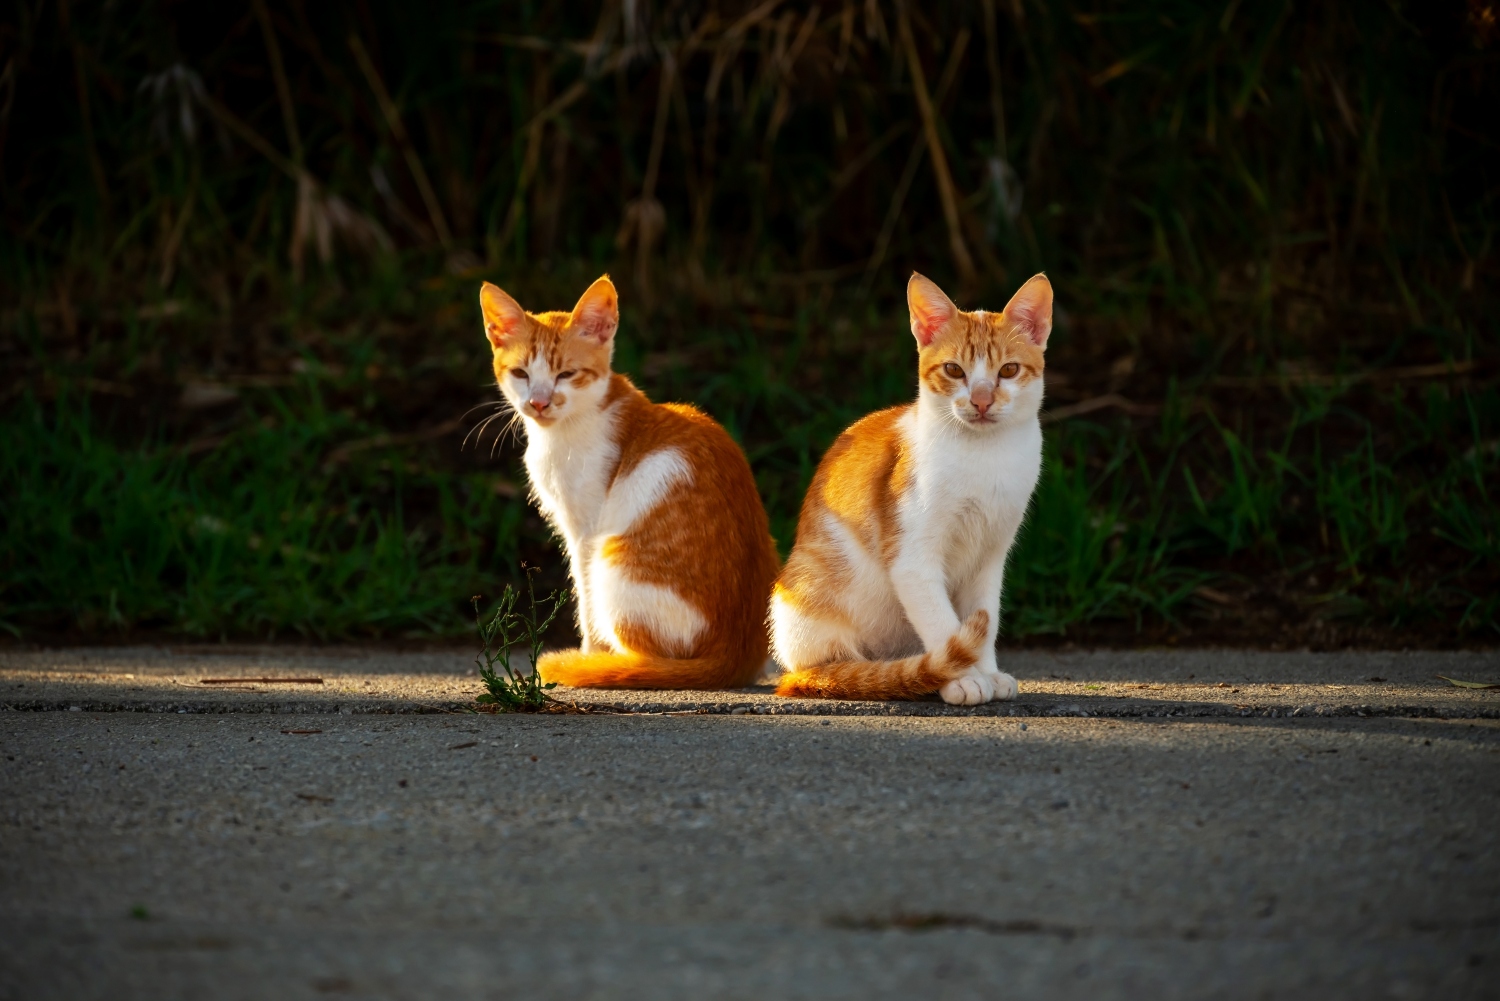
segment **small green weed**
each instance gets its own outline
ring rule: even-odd
[[[556,683],[541,683],[537,665],[546,632],[570,597],[567,590],[556,590],[538,602],[532,579],[536,571],[535,567],[525,567],[528,607],[524,612],[515,608],[521,593],[515,588],[506,584],[492,617],[486,621],[478,606],[482,596],[472,598],[477,626],[484,647],[476,657],[481,679],[487,690],[474,700],[492,712],[534,712],[543,709],[551,699],[546,693]],[[515,671],[510,664],[510,650],[524,641],[528,649],[530,671],[523,673]],[[503,675],[494,670],[497,663],[502,667]]]

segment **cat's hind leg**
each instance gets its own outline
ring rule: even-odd
[[[669,658],[693,657],[713,626],[697,606],[688,600],[673,586],[638,579],[623,566],[602,555],[593,561],[589,575],[592,620],[595,633],[605,638],[604,648],[619,651],[631,651]],[[607,540],[602,552],[608,552]]]
[[[772,596],[769,614],[773,656],[784,670],[795,671],[833,661],[860,658],[859,639],[851,625],[834,609],[809,608],[799,595],[777,585]]]

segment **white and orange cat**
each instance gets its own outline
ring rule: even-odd
[[[907,291],[911,328],[918,344],[919,393],[916,402],[870,414],[838,437],[818,467],[802,508],[794,549],[773,590],[770,619],[774,655],[787,671],[777,687],[780,695],[868,699],[911,698],[936,691],[950,704],[973,704],[1016,697],[1016,680],[997,666],[995,646],[1006,556],[1018,532],[1040,471],[1044,352],[1052,323],[1053,288],[1043,274],[1028,280],[1001,313],[961,312],[932,281],[913,273]]]
[[[576,598],[582,648],[543,655],[537,667],[544,680],[575,686],[653,688],[716,688],[749,685],[763,668],[767,650],[764,620],[767,597],[779,562],[752,474],[744,454],[718,423],[690,405],[654,404],[623,375],[610,371],[619,310],[616,289],[606,275],[593,283],[570,312],[527,313],[499,287],[485,282],[479,296],[499,389],[524,422],[527,438],[525,458],[533,499],[566,545]]]

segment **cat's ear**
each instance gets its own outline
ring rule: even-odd
[[[1004,309],[1004,315],[1013,327],[1035,345],[1044,349],[1052,328],[1053,310],[1053,289],[1045,274],[1037,274],[1026,282],[1015,294]]]
[[[499,349],[507,338],[516,333],[522,327],[526,313],[514,299],[494,284],[485,281],[480,292],[480,302],[486,335],[493,349]]]
[[[941,329],[957,316],[958,308],[936,284],[926,277],[914,272],[909,280],[907,294],[912,333],[921,347],[927,347]]]
[[[609,277],[605,275],[596,280],[579,299],[573,310],[570,325],[583,335],[596,341],[601,345],[609,343],[617,330],[619,320],[618,297],[616,289]]]

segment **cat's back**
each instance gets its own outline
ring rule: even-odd
[[[886,533],[892,524],[896,502],[908,483],[913,471],[913,458],[909,444],[909,426],[913,416],[913,405],[905,404],[872,413],[855,422],[836,439],[819,465],[804,504],[804,516],[799,521],[799,535],[808,521],[807,515],[818,508],[828,511],[857,531]]]
[[[631,475],[641,463],[662,462],[664,455],[680,460],[697,478],[707,475],[712,485],[740,487],[749,477],[748,463],[743,454],[722,426],[709,415],[689,404],[652,402],[623,375],[615,374],[610,396],[618,399],[613,428],[614,441],[619,457],[615,480]]]
[[[746,603],[763,603],[780,564],[748,460],[726,430],[711,417],[689,404],[654,404],[618,374],[622,389],[613,431],[620,455],[600,531],[613,539],[606,545],[611,558],[629,563],[640,579],[678,588],[705,603],[725,613]],[[761,636],[758,619],[748,635]]]
[[[640,521],[637,527],[648,529],[654,522],[664,534],[703,535],[727,542],[732,538],[775,555],[766,517],[746,456],[726,431],[714,418],[690,404],[652,402],[622,375],[616,373],[618,388],[611,386],[611,396],[619,394],[613,433],[619,457],[610,494],[634,499],[632,506],[641,508],[650,501],[661,505],[659,518]]]

